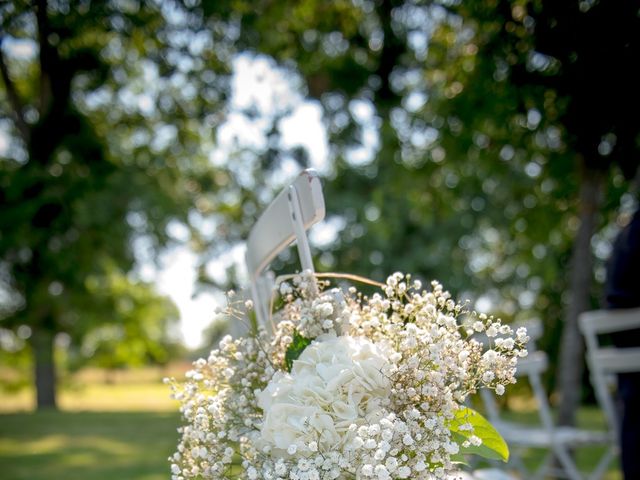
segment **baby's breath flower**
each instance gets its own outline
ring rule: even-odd
[[[527,330],[514,329],[491,316],[466,312],[437,281],[432,282],[430,291],[422,290],[422,283],[398,272],[389,277],[380,291],[367,298],[352,287],[346,290],[328,289],[328,284],[305,272],[278,286],[285,307],[272,314],[275,328],[270,338],[262,328],[245,338],[235,340],[226,335],[207,359],[196,360],[183,385],[169,379],[173,397],[180,401],[184,424],[179,430],[182,438],[170,460],[172,479],[259,480],[361,480],[440,479],[455,468],[452,458],[463,448],[481,445],[482,441],[468,421],[457,426],[467,439],[458,444],[452,437],[450,425],[468,395],[481,387],[491,388],[500,396],[514,379],[517,359],[526,355]],[[245,313],[231,308],[226,311],[237,316]],[[236,462],[242,472],[238,474],[230,467]],[[250,301],[244,303],[245,311],[254,308]],[[292,362],[291,350],[297,350]]]

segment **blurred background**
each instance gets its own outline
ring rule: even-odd
[[[328,217],[310,233],[318,270],[352,272],[380,280],[398,270],[441,281],[458,299],[469,299],[474,308],[513,321],[539,318],[545,325],[540,347],[549,353],[553,366],[546,380],[561,423],[602,423],[585,371],[577,314],[601,305],[605,266],[615,236],[637,207],[640,96],[638,92],[639,12],[636,2],[509,0],[347,0],[245,1],[209,0],[161,1],[16,0],[0,3],[0,466],[4,479],[74,478],[168,478],[166,458],[174,449],[179,418],[160,379],[167,375],[181,376],[192,360],[206,353],[229,327],[214,311],[224,305],[224,290],[246,286],[243,241],[262,208],[304,168],[314,167],[322,174]],[[531,413],[526,391],[513,391],[509,405],[520,417]],[[275,270],[290,271],[296,266],[294,255],[277,260]],[[621,478],[613,465],[607,479]]]

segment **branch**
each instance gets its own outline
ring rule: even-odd
[[[0,35],[0,72],[5,85],[8,99],[14,115],[17,128],[25,144],[28,144],[30,136],[30,130],[23,114],[23,105],[13,82],[10,76],[2,48],[4,37]]]

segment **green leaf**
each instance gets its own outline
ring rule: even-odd
[[[293,340],[285,353],[285,365],[288,372],[290,372],[294,361],[299,358],[299,357],[307,346],[311,343],[313,339],[309,339],[301,335],[296,331],[294,331]]]
[[[482,415],[466,406],[456,412],[455,418],[451,421],[450,428],[452,432],[452,437],[460,446],[460,454],[474,454],[489,459],[507,462],[509,458],[509,452],[507,444],[498,431]],[[482,444],[478,446],[471,445],[468,447],[462,447],[462,443],[474,434],[482,440]],[[460,430],[461,425],[469,423],[473,426],[473,430]]]

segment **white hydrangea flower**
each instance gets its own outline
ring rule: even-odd
[[[309,444],[316,441],[321,450],[344,444],[350,438],[345,435],[351,425],[372,420],[379,414],[383,398],[388,398],[391,392],[390,383],[385,373],[389,365],[383,350],[364,337],[331,336],[320,338],[307,347],[293,364],[291,373],[277,372],[264,390],[257,394],[258,406],[264,411],[264,419],[261,430],[261,441],[283,451],[295,445],[309,451]]]

